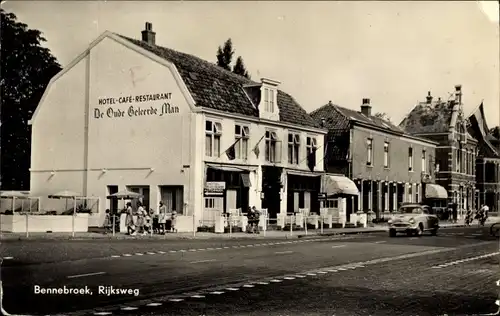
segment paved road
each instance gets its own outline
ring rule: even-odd
[[[82,243],[87,251],[87,255],[48,263],[43,256],[14,260],[2,268],[5,310],[11,313],[37,313],[42,314],[86,310],[82,315],[91,315],[97,310],[133,315],[137,313],[155,315],[255,315],[265,313],[271,315],[388,315],[436,315],[436,312],[452,314],[494,311],[497,294],[498,240],[487,237],[487,229],[469,228],[443,229],[439,236],[389,238],[386,233],[342,237],[290,240],[184,241],[167,245],[160,243],[144,245],[138,242],[123,244],[118,247],[133,247],[126,252],[121,248],[113,256],[90,248],[92,243]],[[79,288],[88,287],[94,295],[33,295],[33,285],[39,285],[44,288]],[[139,290],[139,295],[98,295],[99,285],[121,289]],[[15,300],[22,297],[21,302]]]

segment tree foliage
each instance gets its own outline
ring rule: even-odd
[[[29,29],[27,25],[17,21],[17,17],[13,14],[0,9],[1,19],[0,46],[1,54],[1,66],[2,74],[0,82],[1,96],[1,113],[2,123],[0,128],[1,136],[1,186],[3,190],[29,190],[29,175],[31,147],[31,130],[28,122],[36,108],[50,79],[62,69],[56,59],[47,48],[40,45],[46,41],[39,30]]]
[[[391,122],[391,119],[387,113],[383,112],[379,112],[374,115],[374,116],[378,118],[382,119],[386,121]]]
[[[231,37],[224,43],[223,47],[219,46],[218,48],[217,55],[217,65],[225,69],[230,71],[231,70],[231,66],[232,58],[234,54]]]
[[[237,59],[235,64],[233,68],[233,72],[237,74],[241,75],[247,78],[251,78],[250,77],[246,68],[244,64],[243,59],[240,55]]]
[[[490,134],[496,138],[500,140],[500,126],[495,126],[497,127],[492,128],[489,130],[489,134]]]
[[[217,65],[227,70],[231,71],[231,65],[233,56],[235,52],[233,46],[231,38],[229,38],[223,45],[218,47],[217,54]],[[244,64],[243,59],[240,55],[238,57],[233,68],[232,67],[232,72],[246,77],[247,78],[251,78]]]

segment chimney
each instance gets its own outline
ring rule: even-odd
[[[461,85],[456,85],[455,88],[455,101],[459,104],[463,103],[462,102],[462,94],[461,87],[462,89]]]
[[[430,91],[428,91],[428,94],[426,98],[427,102],[427,104],[431,104],[433,99],[433,98]]]
[[[155,37],[156,33],[152,31],[152,23],[148,22],[146,22],[145,25],[145,30],[142,31],[142,41],[143,41],[151,45],[155,45]]]
[[[369,98],[365,98],[361,101],[363,102],[361,106],[361,113],[368,117],[371,116],[371,111],[370,100]]]

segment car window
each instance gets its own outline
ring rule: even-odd
[[[412,207],[410,206],[406,207],[401,207],[399,211],[400,213],[405,214],[421,214],[422,212],[422,211],[421,207],[415,206]]]

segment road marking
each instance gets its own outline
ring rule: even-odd
[[[438,265],[431,267],[434,269],[442,268],[450,266],[459,264],[461,263],[470,261],[475,260],[482,259],[494,256],[500,254],[500,252],[493,252],[495,253],[491,253],[479,256],[462,259],[446,263]]]
[[[294,277],[284,277],[285,280],[293,280],[297,278]]]
[[[271,280],[269,281],[273,283],[279,283],[283,281],[281,280],[275,279],[273,279]]]
[[[336,269],[331,269],[326,271],[330,272],[338,272],[338,270]]]
[[[283,251],[279,252],[275,252],[275,254],[289,254],[294,252],[292,251]]]
[[[303,275],[297,275],[295,277],[300,278],[304,278],[307,276]]]
[[[329,272],[321,271],[316,272],[319,274],[326,274]]]
[[[94,272],[96,273],[91,273],[76,275],[67,276],[67,278],[76,278],[89,276],[100,275],[107,273],[105,272]]]
[[[131,254],[123,254],[124,258],[125,257],[133,256]]]
[[[144,254],[142,253],[135,253],[135,255],[142,256]]]
[[[226,288],[227,291],[237,291],[240,289],[236,288]]]
[[[193,295],[190,297],[195,298],[205,298],[205,296],[203,295]]]
[[[210,292],[210,294],[217,295],[223,294],[226,292],[220,291],[213,291],[215,292]]]
[[[337,270],[341,271],[345,271],[348,269],[346,268],[339,268]]]
[[[318,274],[314,273],[307,273],[308,276],[315,276]]]
[[[96,312],[92,315],[97,315],[95,316],[100,315],[98,316],[105,315],[110,315],[113,313],[109,312]]]
[[[186,250],[178,250],[181,252],[186,252]]]
[[[150,303],[145,306],[152,307],[160,306],[163,304],[161,303]]]
[[[474,233],[470,235],[474,236],[481,236],[484,234],[480,233]]]
[[[188,251],[193,252],[198,251],[195,249],[191,249]]]
[[[121,257],[118,255],[113,255],[110,257],[115,258]]]
[[[139,308],[135,307],[122,307],[121,310],[126,311],[136,310]]]
[[[413,237],[409,238],[409,240],[413,240],[418,239],[416,237]]]
[[[231,247],[225,246],[222,248],[227,249]]]
[[[254,285],[250,284],[247,284],[245,285],[242,286],[246,288],[251,288],[256,287]]]
[[[174,250],[170,250],[169,253],[176,253],[178,251]]]
[[[373,243],[378,244],[379,244],[387,242],[385,241],[378,241]]]
[[[332,248],[341,248],[347,246],[345,245],[334,245],[336,246],[332,246]]]
[[[169,301],[174,302],[180,302],[184,300],[184,299],[179,298],[175,298],[173,299],[169,299]]]
[[[215,259],[208,259],[204,260],[194,261],[190,262],[190,264],[202,263],[209,262],[213,262],[217,260]]]
[[[153,255],[157,253],[151,252],[147,252],[148,255]]]
[[[220,250],[224,248],[218,247],[214,249]]]
[[[13,259],[13,257],[3,257],[4,260],[9,260]]]
[[[208,250],[214,250],[214,248],[205,248]]]
[[[201,248],[196,250],[201,251],[205,250],[207,249],[203,249]]]
[[[161,254],[165,254],[165,252],[163,251],[159,251],[156,253]]]

